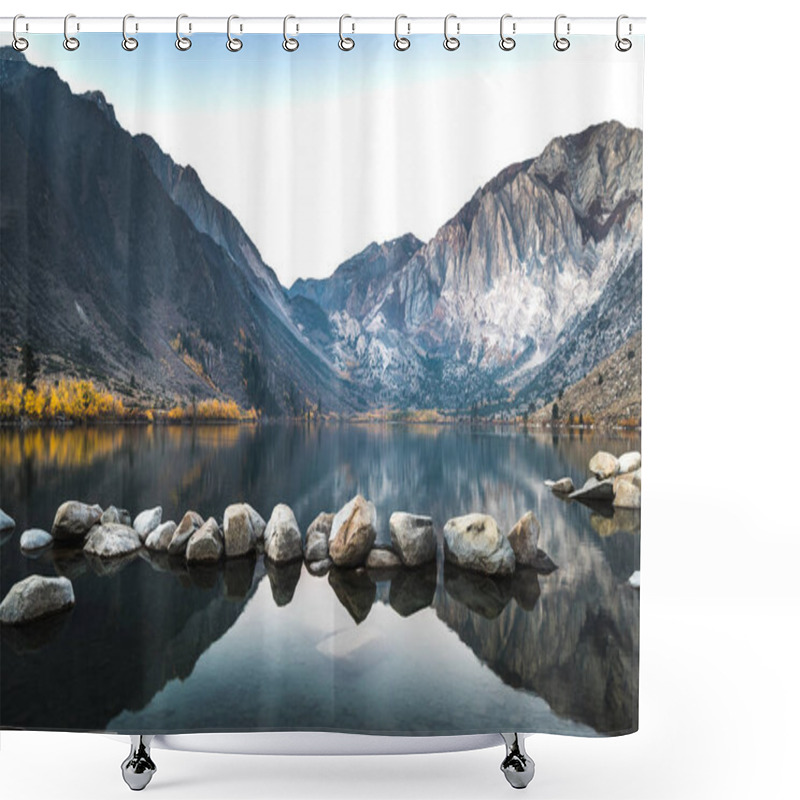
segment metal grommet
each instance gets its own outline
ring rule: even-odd
[[[450,19],[456,19],[456,14],[448,14],[444,20],[444,40],[443,44],[444,48],[451,52],[457,50],[460,45],[460,40],[455,36],[450,36],[448,33],[448,24]],[[457,23],[457,34],[460,30],[460,23]]]
[[[349,14],[343,14],[339,20],[339,39],[338,46],[343,51],[349,51],[353,49],[355,45],[354,39],[348,37],[343,36],[343,24],[345,19],[353,19]],[[354,32],[354,24],[351,25]]]
[[[506,19],[512,18],[512,14],[503,14],[500,19],[500,38],[499,47],[506,52],[513,50],[516,45],[515,39],[510,36],[504,36],[504,23]],[[516,32],[515,22],[512,27],[512,32]]]
[[[122,41],[121,45],[126,51],[131,52],[137,49],[139,43],[136,38],[128,36],[126,28],[128,20],[134,18],[134,15],[130,14],[126,14],[123,18],[122,25]]]
[[[295,52],[299,47],[299,43],[298,39],[289,37],[288,34],[288,21],[297,18],[292,15],[288,15],[284,18],[283,29],[283,34],[284,40],[282,44],[283,49],[288,52]]]
[[[615,48],[621,52],[626,52],[630,50],[632,46],[632,43],[630,39],[621,37],[620,33],[621,23],[622,19],[628,19],[628,15],[621,15],[617,18],[616,25],[616,37]],[[629,22],[629,33],[631,33],[632,28]]]
[[[405,51],[409,49],[411,45],[410,39],[405,37],[400,37],[399,32],[399,23],[400,19],[407,19],[406,15],[402,14],[395,17],[395,36],[394,47],[399,51]],[[407,31],[410,35],[410,23],[407,23]]]
[[[67,14],[64,19],[64,37],[63,46],[67,51],[76,51],[80,45],[79,39],[69,36],[68,29],[68,23],[70,19],[73,19],[77,16],[74,14]]]
[[[12,45],[15,50],[19,52],[23,52],[28,48],[29,44],[28,40],[26,38],[17,36],[17,20],[26,18],[21,14],[14,16],[12,26],[12,37],[13,35]]]
[[[553,47],[559,52],[563,52],[569,49],[570,45],[570,41],[566,37],[559,36],[558,25],[560,19],[566,19],[566,15],[560,14],[555,17],[554,26],[554,35],[555,39]],[[570,23],[567,23],[567,34],[570,34]]]
[[[242,40],[231,35],[231,21],[240,18],[236,15],[232,15],[228,17],[227,26],[227,37],[226,48],[231,52],[237,52],[241,50],[243,46]]]
[[[192,45],[191,39],[182,35],[180,31],[180,23],[182,19],[188,18],[188,14],[179,14],[176,19],[176,38],[175,47],[181,51],[186,51],[190,49]]]

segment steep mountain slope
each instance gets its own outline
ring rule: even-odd
[[[255,405],[273,414],[295,409],[322,396],[329,409],[350,410],[354,393],[292,325],[281,287],[229,211],[206,193],[194,171],[178,167],[144,136],[135,139],[118,125],[111,107],[98,92],[76,97],[53,70],[34,67],[9,47],[0,57],[0,186],[3,217],[0,221],[0,276],[3,285],[0,358],[10,364],[21,341],[28,340],[40,356],[45,372],[86,374],[113,388],[134,381],[154,398],[228,395],[245,405]]]
[[[335,288],[335,274],[326,281],[294,284],[291,294],[320,304],[337,339],[326,348],[337,367],[367,389],[372,405],[463,407],[480,400],[506,401],[518,395],[532,396],[550,391],[555,383],[576,381],[640,326],[641,293],[641,132],[610,121],[587,129],[582,133],[553,140],[538,158],[509,166],[479,190],[463,208],[370,295],[371,303],[354,303]]]

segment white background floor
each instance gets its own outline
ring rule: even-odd
[[[4,10],[39,15],[136,13],[142,15],[206,14],[391,15],[406,13],[478,15],[569,13],[576,16],[648,15],[645,111],[644,444],[647,478],[642,544],[640,730],[635,736],[602,741],[533,737],[528,746],[537,763],[537,776],[527,793],[538,798],[797,798],[798,717],[797,642],[800,625],[800,525],[794,497],[799,449],[797,423],[798,254],[798,135],[794,116],[797,69],[794,50],[800,22],[797,6],[735,3],[643,2],[625,5],[571,0],[568,6],[474,0],[391,3],[381,0],[348,0],[347,6],[308,0],[278,6],[238,0],[236,7],[197,0],[188,5],[140,0],[136,6],[86,0],[78,7],[48,0]],[[473,753],[393,757],[303,758],[204,755],[155,751],[158,770],[147,796],[170,798],[348,797],[479,798],[510,796],[499,768],[501,748]],[[102,736],[4,732],[0,741],[0,790],[5,799],[128,797],[118,769],[127,748]]]

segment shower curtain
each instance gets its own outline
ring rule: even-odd
[[[126,34],[111,33],[27,34],[27,44],[0,48],[0,599],[0,727],[133,733],[318,730],[381,734],[446,735],[508,731],[606,735],[634,732],[638,724],[639,555],[641,476],[642,97],[643,37],[621,46],[612,26],[604,35],[507,37],[418,34],[301,33],[247,35],[233,22],[232,33]]]

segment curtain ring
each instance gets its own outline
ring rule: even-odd
[[[228,17],[227,26],[227,38],[226,47],[231,52],[237,52],[242,49],[243,43],[241,39],[232,36],[231,31],[231,21],[240,18],[236,15],[232,15]]]
[[[182,51],[187,51],[192,45],[191,39],[182,35],[180,31],[180,23],[182,19],[188,18],[188,14],[179,14],[176,19],[176,40],[175,44],[176,48]]]
[[[448,20],[457,18],[455,14],[448,14],[444,20],[444,38],[443,47],[449,51],[454,51],[458,49],[460,45],[460,40],[455,36],[449,36],[448,31]],[[459,30],[461,24],[457,24],[457,33]]]
[[[295,38],[288,37],[288,20],[297,18],[292,15],[288,15],[284,17],[283,30],[283,34],[284,40],[282,44],[283,49],[289,52],[295,52],[299,47],[299,41]]]
[[[621,52],[626,52],[630,50],[632,46],[631,40],[627,38],[622,38],[620,34],[621,22],[624,19],[628,19],[628,15],[621,15],[617,18],[616,25],[616,37],[615,48]],[[629,23],[629,34],[631,31],[631,27]]]
[[[126,28],[128,19],[134,19],[134,15],[130,14],[126,14],[123,18],[122,25],[122,41],[121,45],[126,51],[131,52],[137,49],[139,43],[136,38],[128,36]]]
[[[567,18],[565,14],[560,14],[555,17],[554,26],[554,34],[555,40],[553,45],[555,49],[562,53],[570,48],[570,42],[567,38],[559,36],[558,27],[559,20]],[[570,24],[568,21],[567,26],[567,35],[570,31]]]
[[[399,36],[399,19],[407,19],[407,15],[401,14],[395,18],[395,38],[394,47],[399,51],[404,51],[409,49],[411,45],[410,39]],[[410,33],[410,24],[407,22],[408,33]]]
[[[68,29],[68,23],[70,19],[73,19],[77,16],[74,14],[67,14],[64,19],[64,37],[63,46],[67,51],[76,51],[80,45],[79,39],[69,36]]]
[[[349,51],[353,49],[355,45],[355,43],[353,39],[349,37],[344,37],[343,32],[343,24],[345,19],[352,19],[351,15],[345,14],[339,18],[339,40],[338,45],[341,50],[345,51]],[[352,26],[354,31],[354,23]]]
[[[505,51],[512,51],[516,45],[515,39],[510,36],[504,36],[504,23],[506,19],[512,18],[512,14],[505,14],[501,16],[500,23],[500,38],[499,47]],[[512,29],[515,33],[515,23]]]
[[[21,14],[14,16],[12,26],[12,34],[13,38],[12,45],[15,50],[19,52],[22,52],[28,48],[29,44],[28,40],[26,38],[17,36],[17,20],[26,18]]]

